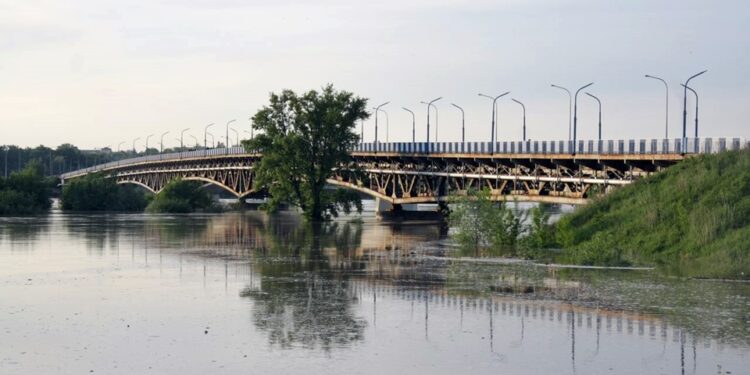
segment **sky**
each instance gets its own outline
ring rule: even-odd
[[[669,84],[669,137],[681,137],[683,90],[679,85],[696,72],[709,70],[689,84],[698,92],[700,137],[750,137],[750,2],[745,0],[707,1],[507,0],[316,1],[278,0],[128,0],[0,0],[0,143],[29,146],[71,143],[85,149],[104,147],[120,148],[144,147],[143,140],[152,133],[151,148],[165,131],[165,147],[175,146],[181,130],[187,128],[185,143],[193,143],[191,135],[202,141],[205,124],[215,123],[210,132],[223,137],[226,121],[237,119],[231,126],[246,137],[252,115],[267,102],[269,93],[289,89],[301,92],[330,84],[369,99],[369,107],[388,101],[387,141],[411,141],[411,116],[402,107],[415,111],[417,141],[425,140],[427,107],[419,102],[437,98],[438,119],[431,115],[432,140],[437,125],[439,141],[460,141],[461,115],[451,102],[465,108],[466,141],[490,140],[491,101],[476,94],[496,95],[510,91],[498,104],[499,140],[521,140],[522,109],[511,97],[526,104],[528,138],[536,140],[562,140],[568,137],[568,95],[549,86],[554,83],[572,90],[594,81],[586,91],[601,98],[603,139],[665,137],[665,89],[662,83],[643,77],[646,73],[664,78]],[[582,91],[578,97],[578,139],[596,139],[597,103]],[[688,96],[688,134],[693,134],[695,106],[693,96]],[[386,115],[379,115],[379,140],[386,141]],[[364,122],[365,141],[373,140],[373,118]]]

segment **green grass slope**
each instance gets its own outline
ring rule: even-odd
[[[750,279],[750,150],[700,156],[686,160],[664,171],[596,199],[589,204],[562,218],[558,224],[558,241],[564,246],[563,261],[592,265],[654,265],[673,274],[696,277]]]

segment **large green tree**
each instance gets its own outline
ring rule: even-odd
[[[243,142],[244,147],[250,151],[262,152],[263,157],[256,167],[256,188],[267,189],[271,196],[269,209],[276,209],[280,203],[285,202],[301,207],[307,218],[314,221],[336,216],[340,209],[347,213],[354,207],[361,212],[361,203],[357,194],[352,191],[326,188],[326,182],[336,167],[349,164],[351,160],[350,151],[357,143],[359,138],[355,131],[356,121],[368,118],[366,110],[367,99],[357,97],[347,91],[337,91],[330,84],[319,91],[312,90],[300,95],[288,90],[270,95],[270,103],[253,116],[253,127],[261,133],[254,138]]]

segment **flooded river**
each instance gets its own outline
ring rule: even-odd
[[[653,272],[555,269],[514,262],[476,261],[459,257],[439,225],[427,223],[383,223],[368,215],[311,228],[291,213],[270,217],[258,212],[181,216],[134,214],[53,214],[40,217],[0,218],[0,374],[142,374],[688,374],[750,374],[750,284],[661,278]]]

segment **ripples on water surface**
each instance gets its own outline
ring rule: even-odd
[[[369,217],[311,228],[289,213],[271,217],[258,213],[181,216],[125,215],[64,215],[57,212],[45,217],[0,219],[0,374],[90,373],[228,373],[381,374],[385,373],[474,374],[677,374],[748,373],[750,338],[750,284],[666,279],[647,272],[555,270],[525,265],[466,262],[452,257],[453,249],[437,225],[421,223],[386,224]]]

